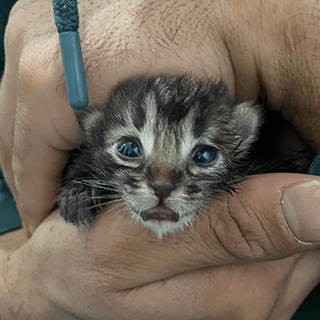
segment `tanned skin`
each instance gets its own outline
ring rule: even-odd
[[[62,171],[68,159],[68,152],[80,144],[80,135],[74,112],[68,105],[57,33],[54,25],[51,1],[20,0],[12,10],[6,34],[6,66],[0,90],[0,159],[8,184],[14,195],[22,218],[24,229],[0,237],[0,319],[151,319],[225,319],[268,320],[289,319],[306,296],[320,279],[320,258],[317,249],[317,210],[320,206],[316,183],[304,183],[318,178],[305,175],[287,174],[257,175],[243,182],[237,195],[222,197],[220,203],[212,202],[189,231],[177,237],[173,235],[159,241],[153,233],[111,207],[84,233],[64,223],[57,210],[51,213],[58,191]],[[318,132],[320,83],[318,58],[319,4],[315,1],[290,0],[276,1],[237,0],[233,1],[86,1],[79,1],[80,31],[91,105],[104,103],[117,85],[130,77],[186,74],[202,80],[224,80],[230,93],[239,101],[257,99],[261,94],[273,109],[281,112],[316,150],[320,151],[320,136]],[[289,230],[286,218],[300,214],[299,218],[309,217],[298,231],[292,224]],[[290,195],[299,196],[300,206],[289,209],[286,205]]]

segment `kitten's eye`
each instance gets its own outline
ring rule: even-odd
[[[140,149],[138,143],[137,143],[133,141],[124,141],[120,143],[118,150],[120,154],[126,157],[133,158],[140,157],[141,155]]]
[[[193,161],[197,163],[208,164],[214,161],[216,157],[216,153],[214,149],[209,147],[203,147],[196,151],[196,152],[193,158]]]

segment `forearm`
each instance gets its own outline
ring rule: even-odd
[[[0,236],[0,320],[57,320],[95,319],[95,312],[99,312],[95,302],[104,311],[108,309],[103,307],[103,302],[99,301],[99,297],[94,295],[95,287],[101,285],[101,281],[95,282],[96,272],[91,272],[87,265],[91,253],[85,249],[87,238],[86,232],[78,232],[78,228],[67,225],[61,218],[56,211],[41,224],[32,237],[28,239],[22,229]]]
[[[27,240],[24,230],[20,229],[6,234],[0,237],[0,320],[31,320],[29,319],[39,320],[44,319],[43,313],[47,306],[42,298],[36,294],[34,285],[32,282],[30,275],[30,266],[32,266],[32,261],[27,256],[28,247],[26,246]]]
[[[22,305],[22,300],[17,298],[15,290],[16,285],[19,280],[18,274],[16,272],[18,264],[17,257],[15,250],[18,250],[27,241],[24,230],[17,230],[3,235],[0,238],[0,319],[6,320],[10,320],[17,316]]]

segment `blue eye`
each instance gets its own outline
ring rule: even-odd
[[[208,164],[214,161],[216,157],[216,153],[214,149],[209,147],[203,147],[196,151],[196,152],[193,158],[193,161],[197,163]]]
[[[124,141],[120,143],[118,150],[120,154],[126,157],[133,158],[140,157],[141,155],[140,149],[138,144],[136,142],[132,141]]]

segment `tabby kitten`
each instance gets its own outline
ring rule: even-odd
[[[58,198],[61,215],[64,220],[79,227],[86,226],[94,219],[100,208],[112,198],[121,198],[126,206],[133,219],[150,228],[160,237],[164,234],[173,232],[191,223],[198,209],[208,201],[214,191],[234,191],[234,184],[244,179],[249,173],[264,170],[250,168],[245,160],[252,145],[258,137],[259,128],[263,121],[263,108],[253,102],[235,103],[228,93],[226,86],[221,82],[217,83],[197,82],[184,77],[170,77],[162,76],[157,78],[130,80],[119,86],[111,95],[105,106],[91,107],[77,115],[82,134],[82,145],[72,153],[61,183],[61,192]]]

